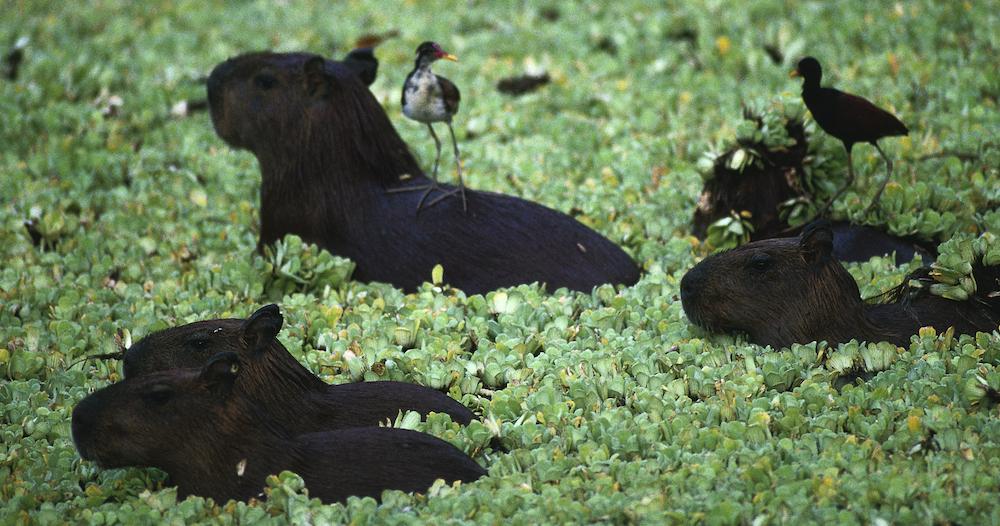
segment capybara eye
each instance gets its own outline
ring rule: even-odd
[[[190,347],[199,349],[203,349],[209,346],[210,341],[204,337],[197,337],[189,340],[185,343]]]
[[[278,80],[273,76],[265,74],[259,74],[254,77],[253,81],[255,85],[259,88],[263,90],[268,90],[276,86]]]
[[[144,401],[151,405],[161,405],[167,402],[173,396],[173,391],[169,386],[163,385],[156,385],[143,394]]]
[[[757,271],[762,271],[766,270],[771,267],[772,263],[772,258],[768,255],[763,253],[759,253],[753,255],[750,260],[750,267]]]

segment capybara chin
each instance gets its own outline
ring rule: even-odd
[[[401,429],[372,427],[292,435],[233,388],[242,371],[238,355],[229,352],[214,356],[200,369],[175,369],[124,380],[93,393],[78,404],[72,414],[72,436],[82,457],[103,467],[150,466],[166,471],[181,498],[191,495],[210,497],[221,503],[231,499],[244,500],[261,495],[268,475],[291,469],[302,476],[311,496],[328,503],[346,500],[351,495],[379,497],[383,490],[424,491],[438,478],[448,481],[474,481],[486,471],[453,445],[426,434]]]
[[[778,347],[823,340],[835,344],[855,339],[872,342],[885,341],[904,346],[920,327],[932,326],[941,332],[953,326],[958,333],[971,334],[996,330],[1000,321],[1000,299],[988,295],[997,288],[984,289],[968,301],[953,301],[931,294],[924,289],[910,290],[904,286],[899,287],[880,304],[867,304],[862,300],[855,280],[832,255],[833,234],[827,222],[817,222],[808,226],[799,237],[761,240],[708,257],[689,271],[681,281],[681,298],[685,313],[692,322],[709,330],[747,333],[751,342]],[[997,282],[986,277],[1000,274],[1000,268],[976,265],[977,282],[987,284]],[[926,272],[921,268],[904,281]]]
[[[251,53],[225,61],[214,69],[207,82],[212,121],[219,136],[231,146],[249,150],[257,156],[262,176],[260,245],[271,243],[291,233],[356,262],[354,280],[387,282],[411,292],[428,280],[435,265],[443,265],[445,282],[470,294],[482,293],[502,287],[538,282],[552,290],[563,287],[584,292],[604,283],[632,285],[639,277],[638,267],[619,247],[567,215],[513,196],[467,190],[468,212],[463,211],[461,199],[448,198],[415,214],[422,192],[386,192],[392,188],[430,182],[378,102],[353,71],[339,63],[306,53]]]
[[[135,343],[126,351],[123,361],[123,375],[128,379],[176,368],[200,368],[213,356],[221,352],[235,352],[243,363],[243,373],[234,387],[288,431],[298,434],[354,427],[373,426],[394,418],[402,411],[416,411],[424,415],[431,412],[448,413],[455,422],[466,425],[474,418],[473,413],[460,403],[429,387],[393,381],[379,381],[328,385],[299,363],[276,338],[282,326],[283,318],[277,306],[272,304],[260,308],[247,319],[226,319],[201,321],[156,332]]]

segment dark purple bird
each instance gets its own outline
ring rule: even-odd
[[[898,118],[861,97],[830,88],[821,87],[822,68],[814,57],[805,57],[799,61],[791,76],[800,76],[804,78],[802,95],[806,106],[819,126],[827,133],[841,140],[847,153],[849,170],[847,183],[839,189],[827,204],[824,211],[854,182],[854,175],[851,154],[854,143],[870,142],[880,153],[887,165],[887,173],[866,211],[870,210],[879,200],[892,172],[892,163],[876,142],[883,137],[907,135],[909,130]]]

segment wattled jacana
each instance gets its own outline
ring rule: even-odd
[[[429,202],[427,206],[432,206],[446,197],[461,192],[463,210],[468,210],[462,177],[460,156],[451,121],[458,109],[460,98],[460,90],[450,81],[431,72],[431,64],[438,59],[457,61],[456,57],[444,51],[436,42],[423,42],[416,50],[417,57],[414,68],[407,77],[402,92],[402,108],[404,115],[413,120],[426,124],[436,144],[436,155],[432,173],[432,182],[427,185],[393,189],[388,192],[395,192],[425,190],[418,203],[417,212],[421,209],[424,201],[433,190],[439,189],[437,175],[441,153],[441,143],[433,129],[432,122],[445,122],[448,126],[453,145],[459,184],[457,189],[451,190]]]
[[[805,57],[798,62],[796,69],[791,72],[791,77],[800,76],[804,78],[802,95],[806,106],[819,126],[829,134],[841,140],[846,150],[848,163],[848,182],[838,190],[824,208],[824,213],[854,180],[851,152],[854,144],[860,142],[870,142],[878,151],[887,164],[887,173],[866,211],[870,210],[878,201],[891,175],[892,163],[876,142],[883,137],[909,134],[907,127],[892,114],[876,106],[864,98],[827,87],[820,87],[822,70],[818,61],[812,57]]]

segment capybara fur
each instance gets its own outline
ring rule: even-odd
[[[718,157],[712,165],[712,177],[705,182],[692,218],[692,234],[704,240],[711,224],[731,214],[746,211],[750,213],[749,221],[753,227],[750,237],[751,241],[798,235],[804,227],[793,228],[780,215],[780,205],[790,199],[810,197],[804,187],[805,175],[804,163],[808,152],[807,137],[801,120],[789,119],[785,125],[788,136],[794,140],[794,145],[779,149],[768,148],[764,143],[738,144]],[[833,234],[833,257],[839,261],[852,262],[868,261],[871,257],[895,254],[896,264],[909,263],[917,253],[925,263],[932,261],[936,254],[935,248],[914,238],[893,236],[876,227],[839,221],[830,223]],[[740,148],[750,148],[760,156],[759,160],[746,166],[742,170],[730,168],[730,160]],[[744,118],[762,124],[760,116],[745,111]]]
[[[691,269],[680,282],[683,309],[691,322],[710,330],[746,333],[752,342],[776,348],[822,340],[835,344],[855,339],[868,342],[887,341],[902,346],[923,326],[932,326],[942,332],[953,326],[957,333],[971,334],[996,330],[1000,321],[1000,299],[989,295],[1000,288],[995,281],[1000,268],[974,266],[975,277],[982,287],[976,296],[966,301],[954,301],[931,294],[924,288],[912,290],[905,286],[898,287],[879,304],[866,304],[861,298],[856,282],[832,254],[833,234],[827,222],[817,222],[808,226],[799,237],[777,238],[753,242],[732,250],[710,256]],[[927,269],[920,269],[908,278],[918,278]]]
[[[728,216],[732,212],[750,211],[750,221],[754,228],[751,239],[756,240],[782,236],[790,227],[779,215],[779,207],[784,201],[805,195],[801,182],[805,180],[803,162],[808,150],[803,123],[799,120],[789,119],[785,127],[789,137],[796,141],[793,146],[782,149],[769,149],[763,144],[739,144],[719,156],[713,163],[711,177],[705,182],[692,218],[692,234],[701,239],[706,238],[708,227],[716,221]],[[729,167],[730,160],[740,148],[751,148],[760,154],[761,159],[744,167],[742,171]],[[760,123],[762,119],[745,111],[744,118]]]
[[[380,498],[382,490],[425,491],[436,479],[474,481],[486,471],[453,445],[426,434],[394,428],[366,427],[297,435],[290,433],[235,387],[243,373],[237,353],[227,352],[212,357],[201,369],[175,369],[130,378],[90,394],[73,409],[72,436],[81,456],[106,468],[149,465],[166,471],[181,498],[191,495],[210,497],[218,502],[262,497],[266,476],[290,469],[304,479],[310,495],[328,503],[343,501],[352,495]]]
[[[424,415],[430,412],[448,413],[454,421],[465,425],[474,418],[473,413],[463,405],[442,393],[428,387],[396,381],[379,381],[328,385],[298,362],[276,338],[283,324],[283,318],[276,304],[259,308],[249,319],[225,319],[201,321],[156,332],[137,342],[124,353],[123,375],[128,379],[176,368],[200,368],[213,356],[221,352],[236,352],[243,364],[243,370],[235,388],[244,397],[252,401],[275,421],[295,434],[354,427],[373,426],[397,417],[400,411],[416,411]]]
[[[533,282],[543,283],[551,290],[563,287],[584,292],[604,283],[632,285],[640,277],[638,267],[619,247],[570,217],[537,204],[507,195],[467,190],[468,212],[464,212],[460,198],[449,198],[416,212],[423,191],[387,193],[388,189],[430,182],[376,99],[350,69],[339,63],[306,53],[252,53],[228,60],[215,67],[207,83],[212,118],[217,134],[233,147],[251,150],[258,159],[262,176],[259,244],[269,244],[291,233],[356,262],[354,280],[387,282],[411,292],[428,280],[435,265],[443,265],[445,281],[471,295],[504,287]]]

